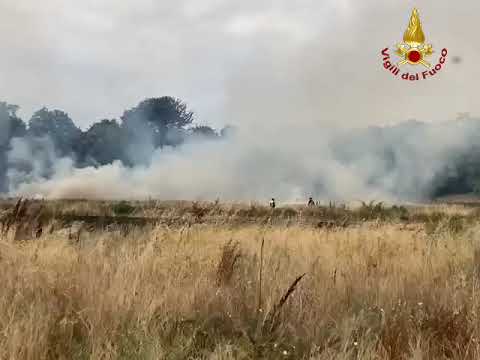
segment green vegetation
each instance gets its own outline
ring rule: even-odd
[[[124,216],[131,215],[136,209],[136,207],[130,204],[126,201],[121,201],[112,205],[112,210],[114,214],[115,215],[120,216]]]

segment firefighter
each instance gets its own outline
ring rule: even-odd
[[[275,203],[275,199],[273,198],[271,199],[269,204],[272,209],[274,209],[276,205]]]

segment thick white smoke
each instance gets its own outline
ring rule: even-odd
[[[144,199],[148,198],[167,199],[185,199],[264,200],[274,196],[281,201],[293,201],[311,196],[323,199],[387,199],[392,200],[417,198],[426,194],[433,180],[445,167],[451,153],[458,153],[473,143],[468,137],[470,126],[474,123],[470,120],[462,123],[449,122],[435,126],[407,123],[398,127],[387,129],[370,129],[366,137],[359,131],[344,134],[336,133],[312,134],[292,131],[287,141],[276,132],[262,136],[253,136],[249,133],[218,141],[186,144],[179,148],[158,150],[154,153],[150,164],[127,168],[119,162],[97,168],[92,167],[77,169],[69,159],[55,159],[53,151],[47,153],[51,158],[46,160],[44,152],[41,159],[35,159],[36,154],[26,151],[22,141],[14,141],[9,156],[10,161],[32,158],[34,171],[29,178],[15,172],[9,173],[14,195],[40,196],[51,198]],[[52,178],[41,176],[41,168],[48,163],[53,164]],[[390,164],[385,154],[389,150],[395,159]]]

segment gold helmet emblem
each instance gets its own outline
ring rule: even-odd
[[[432,65],[425,60],[425,58],[433,53],[433,49],[431,44],[425,44],[425,37],[420,20],[417,9],[414,7],[407,29],[404,34],[403,39],[403,43],[397,45],[396,54],[404,58],[398,64],[399,67],[407,63],[411,65],[416,65],[421,64],[428,68]]]

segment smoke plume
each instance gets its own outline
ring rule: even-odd
[[[9,172],[13,194],[27,196],[39,196],[51,198],[151,199],[183,199],[264,200],[271,197],[288,202],[313,196],[317,198],[347,200],[358,199],[419,200],[429,196],[435,180],[449,164],[453,163],[451,154],[461,154],[474,144],[475,138],[480,132],[480,120],[468,120],[460,122],[448,122],[438,125],[430,125],[414,122],[408,122],[395,127],[325,133],[320,137],[314,134],[292,132],[286,143],[283,136],[259,137],[240,132],[221,140],[192,142],[176,148],[156,149],[149,163],[128,167],[117,161],[109,165],[97,167],[76,168],[69,158],[56,159],[53,151],[39,153],[42,157],[26,149],[22,141],[14,140],[9,155],[9,161],[31,159],[33,171],[27,176],[16,171]],[[51,176],[43,176],[41,172],[48,164],[52,164]]]

